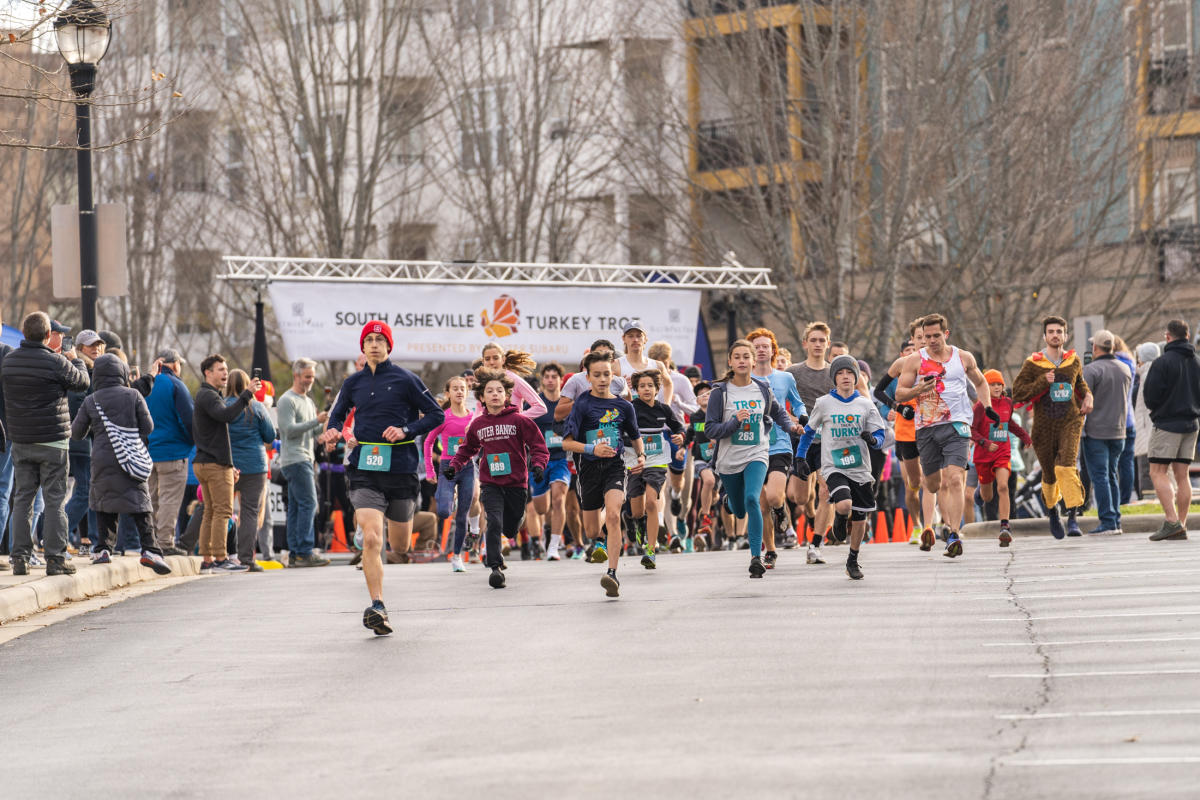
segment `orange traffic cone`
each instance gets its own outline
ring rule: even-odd
[[[347,541],[343,518],[343,513],[339,510],[333,510],[330,516],[333,529],[333,534],[328,552],[350,552]]]
[[[892,531],[891,541],[896,542],[907,542],[911,529],[911,520],[904,508],[897,508],[895,514],[895,519]]]
[[[449,538],[451,534],[451,518],[447,518],[444,522],[441,540],[441,548],[443,553],[449,552]]]
[[[877,511],[876,516],[874,530],[874,535],[871,540],[874,543],[887,543],[890,538],[887,522],[887,517],[886,513],[882,511]]]

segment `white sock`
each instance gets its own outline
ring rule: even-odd
[[[547,555],[557,555],[560,544],[562,540],[562,536],[557,534],[551,534],[549,545],[547,551]]]
[[[468,516],[468,532],[477,534],[479,532],[480,524],[480,515],[473,516]]]

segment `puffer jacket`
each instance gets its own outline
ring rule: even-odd
[[[80,439],[92,433],[91,481],[89,503],[91,509],[108,513],[131,513],[152,512],[153,506],[146,482],[133,479],[119,464],[105,426],[99,415],[98,407],[102,408],[109,421],[118,426],[137,429],[144,443],[153,429],[153,422],[145,401],[139,392],[129,387],[129,369],[116,355],[104,354],[95,361],[93,391],[85,400],[71,427],[72,438]]]
[[[67,392],[87,390],[90,383],[84,363],[77,358],[73,363],[40,342],[23,340],[19,347],[4,358],[0,380],[3,384],[6,408],[6,426],[10,441],[25,444],[51,443],[67,440],[72,432],[68,406]]]

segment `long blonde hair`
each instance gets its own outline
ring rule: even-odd
[[[523,377],[531,375],[535,371],[537,363],[529,352],[517,350],[505,350],[498,342],[492,341],[483,346],[481,353],[485,353],[494,349],[500,351],[503,355],[503,368]]]

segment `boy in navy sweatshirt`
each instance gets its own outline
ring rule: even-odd
[[[517,535],[524,512],[529,475],[537,482],[541,480],[550,456],[540,429],[534,420],[521,414],[511,402],[513,381],[502,372],[481,369],[476,372],[475,396],[486,410],[468,426],[465,439],[452,459],[443,469],[443,474],[450,479],[480,453],[480,500],[486,516],[486,566],[490,567],[489,584],[494,588],[504,588],[506,582],[502,567],[501,538],[511,539]]]

